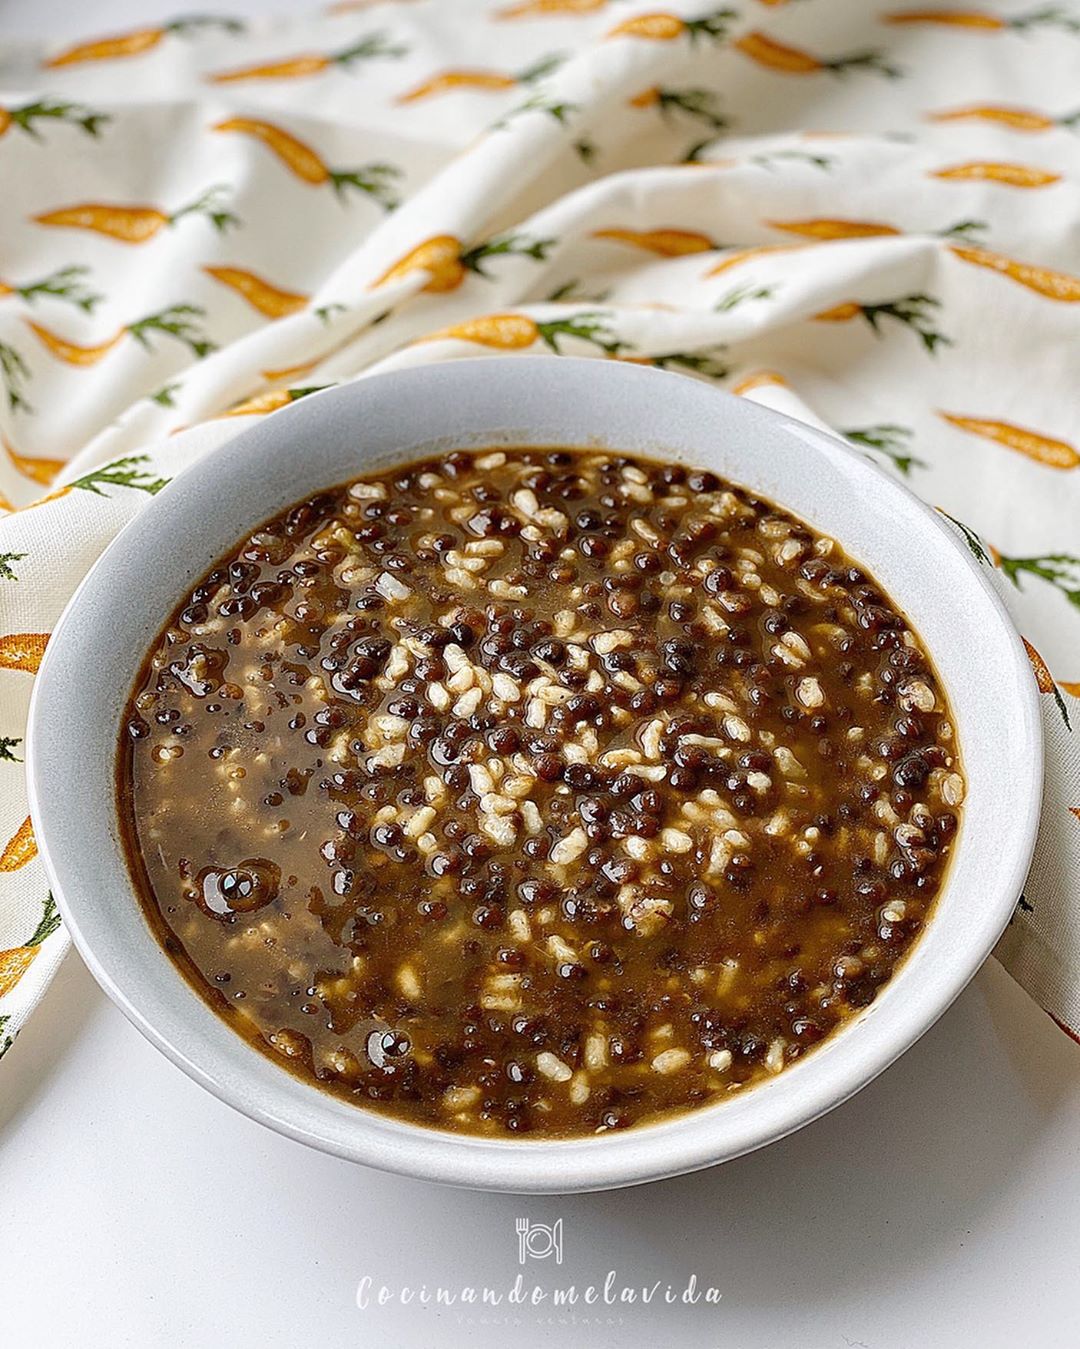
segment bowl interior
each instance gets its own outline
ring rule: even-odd
[[[567,1191],[636,1183],[725,1160],[784,1135],[842,1101],[885,1067],[939,1017],[986,957],[1012,912],[1031,858],[1041,791],[1041,734],[1035,693],[1023,649],[993,591],[953,532],[893,479],[832,437],[686,378],[611,362],[519,358],[465,361],[378,376],[310,397],[264,421],[178,477],[114,541],[79,589],[53,634],[35,685],[28,750],[32,814],[50,878],[73,938],[100,983],[144,1033],[193,1077],[237,1108],[295,1138],[366,1164],[454,1184],[520,1191]],[[250,528],[313,491],[379,468],[448,449],[496,445],[606,446],[704,466],[773,500],[840,542],[885,588],[924,640],[952,701],[968,786],[962,831],[932,923],[875,1002],[837,1035],[776,1078],[732,1099],[656,1125],[598,1138],[547,1142],[488,1140],[427,1130],[351,1106],[293,1077],[236,1036],[191,989],[156,943],[132,890],[116,820],[114,768],[122,709],[144,655],[183,591]]]

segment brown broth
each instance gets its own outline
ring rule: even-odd
[[[134,688],[122,733],[118,792],[132,870],[149,921],[176,964],[207,1002],[250,1042],[339,1097],[422,1124],[487,1135],[551,1137],[605,1132],[716,1101],[782,1069],[872,1001],[920,932],[943,879],[964,788],[947,701],[916,635],[870,576],[793,516],[703,471],[595,451],[455,452],[320,493],[257,529],[189,592],[160,636]]]

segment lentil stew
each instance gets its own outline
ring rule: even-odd
[[[602,1133],[713,1102],[783,1069],[872,1001],[919,934],[941,885],[965,795],[951,715],[926,651],[882,589],[829,538],[713,473],[606,452],[552,449],[449,453],[317,494],[256,529],[189,592],[159,637],[133,690],[121,733],[117,786],[130,866],[150,925],[191,985],[244,1037],[300,1075],[346,1099],[424,1125],[495,1136],[553,1137]]]

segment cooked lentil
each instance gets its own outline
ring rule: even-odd
[[[190,591],[155,644],[124,717],[118,782],[132,868],[153,928],[190,982],[235,1029],[299,1074],[348,1099],[427,1125],[490,1135],[557,1136],[607,1132],[719,1099],[787,1066],[873,999],[921,930],[942,880],[965,789],[946,700],[916,636],[882,590],[827,537],[711,473],[602,452],[498,451],[450,454],[317,494],[257,529]]]

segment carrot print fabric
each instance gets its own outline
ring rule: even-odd
[[[75,585],[118,529],[180,470],[260,417],[327,386],[411,363],[527,352],[652,363],[830,427],[956,522],[973,554],[995,577],[1026,641],[1043,707],[1049,755],[1044,820],[1035,867],[997,955],[1046,1010],[1075,1033],[1080,1030],[1080,411],[1076,398],[1080,273],[1080,3],[1027,0],[918,8],[887,0],[343,0],[322,10],[254,24],[214,14],[3,52],[0,63],[0,662],[0,1054],[12,1043],[68,947],[29,821],[22,767],[27,700],[51,630]]]

